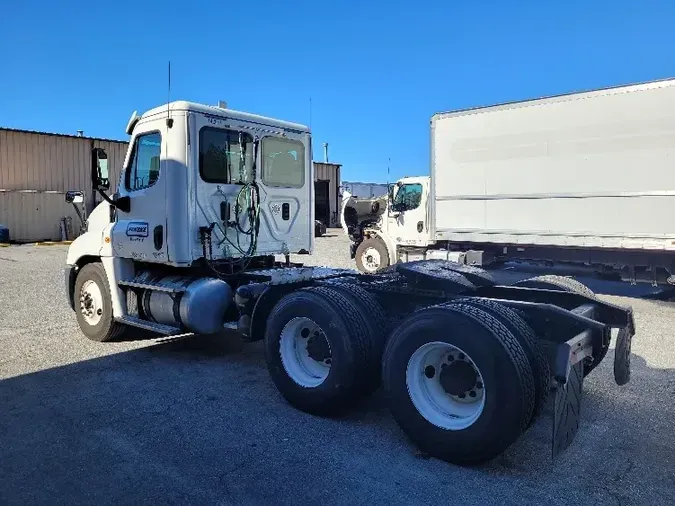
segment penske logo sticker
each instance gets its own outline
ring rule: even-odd
[[[148,230],[149,226],[147,222],[128,222],[126,230],[126,235],[129,237],[148,237]]]

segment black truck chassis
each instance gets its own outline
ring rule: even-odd
[[[481,269],[439,260],[430,260],[395,265],[381,273],[370,275],[324,268],[313,268],[308,276],[306,267],[285,267],[286,271],[305,271],[304,277],[289,275],[279,279],[279,269],[250,272],[236,291],[235,300],[239,315],[238,328],[246,341],[264,340],[268,332],[269,316],[291,293],[310,288],[337,291],[346,289],[359,292],[356,300],[368,305],[367,312],[376,325],[386,327],[383,331],[387,342],[402,324],[425,311],[472,307],[481,308],[500,318],[515,333],[532,334],[536,340],[535,352],[544,356],[539,373],[545,372],[541,389],[555,389],[554,416],[551,451],[553,458],[564,451],[572,442],[579,428],[580,407],[584,379],[604,358],[609,347],[612,329],[618,329],[614,359],[614,377],[618,385],[625,385],[630,379],[630,350],[635,327],[631,308],[621,307],[600,300],[584,286],[564,278],[545,276],[508,286],[497,285],[489,273]],[[469,455],[436,455],[443,459],[460,464],[476,464],[487,459],[478,454],[473,456]],[[306,411],[324,414],[324,410],[307,406],[290,395],[284,395],[291,403]],[[433,450],[404,428],[405,433],[426,451],[434,455]],[[519,327],[512,326],[509,320],[521,322]],[[378,361],[386,344],[378,351]]]

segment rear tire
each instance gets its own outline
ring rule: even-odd
[[[358,310],[362,319],[366,322],[368,333],[368,341],[371,345],[370,356],[372,360],[368,367],[371,372],[369,382],[366,386],[369,391],[375,391],[381,385],[381,358],[383,353],[387,335],[388,321],[384,310],[377,300],[374,295],[357,285],[347,282],[335,282],[325,285],[332,289],[341,293],[349,299]]]
[[[268,370],[274,384],[287,401],[300,410],[317,415],[331,415],[343,411],[359,398],[372,392],[377,385],[372,378],[373,363],[380,358],[373,355],[375,348],[364,311],[346,295],[326,286],[320,286],[300,289],[285,296],[275,305],[268,318],[265,336],[265,348]]]
[[[519,281],[513,284],[516,286],[521,286],[530,288],[551,289],[563,290],[594,298],[596,297],[593,291],[589,289],[586,285],[572,278],[555,275],[544,275],[535,277]]]
[[[532,371],[525,352],[512,332],[495,317],[478,307],[457,303],[449,303],[420,310],[406,319],[390,338],[383,357],[383,381],[393,416],[406,435],[424,452],[448,462],[465,465],[478,464],[496,457],[510,446],[527,426],[532,413],[535,397],[535,386]],[[457,360],[471,364],[476,376],[471,377],[469,368]],[[472,382],[474,378],[479,378],[470,390],[462,390]],[[472,401],[465,393],[477,392]]]
[[[386,245],[380,238],[368,238],[361,242],[357,248],[355,255],[356,264],[359,271],[366,274],[373,274],[390,266],[390,260]]]
[[[529,427],[537,420],[549,398],[551,373],[548,359],[532,328],[512,309],[492,300],[477,298],[459,299],[457,302],[477,306],[488,312],[500,320],[518,340],[528,358],[534,376],[535,388],[535,398],[533,410],[528,426]]]
[[[81,268],[77,276],[74,289],[74,305],[79,326],[84,335],[90,340],[98,342],[107,342],[119,339],[129,330],[127,326],[114,321],[112,307],[112,303],[108,281],[103,265],[99,263],[90,263]]]
[[[519,286],[531,288],[559,290],[575,293],[592,298],[596,298],[595,293],[584,284],[572,278],[554,275],[544,275],[516,282],[513,286]],[[605,338],[606,343],[602,348],[597,358],[590,362],[586,361],[584,364],[584,378],[605,358],[609,348],[610,335],[606,335]]]

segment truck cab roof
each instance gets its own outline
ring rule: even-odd
[[[140,118],[141,120],[158,115],[166,115],[169,110],[172,112],[193,112],[216,117],[236,119],[249,122],[257,123],[286,130],[294,131],[297,133],[307,133],[311,130],[304,125],[258,115],[214,106],[185,101],[172,101],[144,112]]]
[[[399,180],[405,184],[423,183],[430,180],[430,176],[405,176]]]

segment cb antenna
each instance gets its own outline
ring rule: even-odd
[[[171,80],[171,66],[170,61],[169,59],[168,66],[168,81],[167,104],[167,118],[166,123],[168,128],[172,128],[173,124],[173,120],[170,116],[170,102]]]
[[[389,156],[388,160],[387,171],[387,186],[389,186],[390,178],[390,167],[391,159]]]

